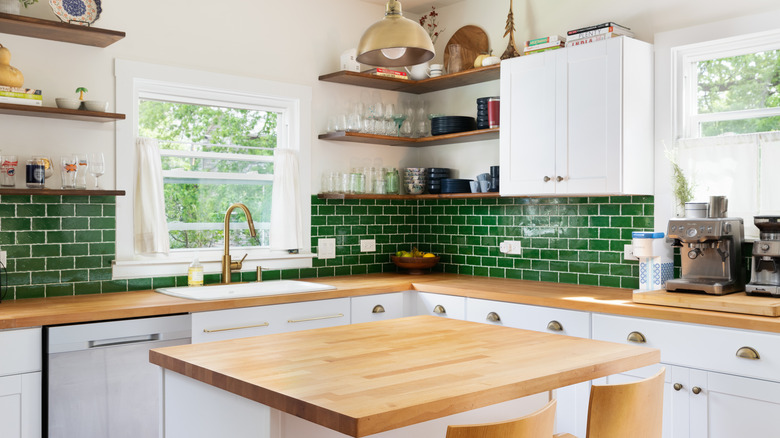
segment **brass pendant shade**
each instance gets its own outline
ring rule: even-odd
[[[428,34],[419,23],[403,17],[400,3],[396,0],[390,0],[387,4],[384,18],[367,29],[361,38],[357,50],[358,54],[357,61],[363,64],[384,67],[390,67],[409,66],[423,63],[433,58],[435,54],[433,44]]]

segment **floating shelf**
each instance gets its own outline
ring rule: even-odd
[[[52,107],[0,103],[0,114],[29,116],[38,117],[61,119],[97,122],[109,122],[119,120],[123,120],[127,117],[124,114],[65,109]]]
[[[317,195],[319,199],[334,199],[338,200],[351,199],[369,199],[392,200],[407,200],[430,199],[464,199],[487,198],[500,198],[499,192],[490,193],[458,193],[436,194],[410,195],[391,195],[369,194],[343,194],[329,193],[325,194],[321,193]]]
[[[77,44],[104,48],[122,39],[126,36],[125,32],[102,29],[59,22],[12,14],[0,13],[0,33],[10,34]]]
[[[50,189],[12,188],[0,188],[0,195],[32,195],[55,196],[61,196],[65,195],[72,196],[125,196],[125,190],[94,190],[72,189]]]
[[[346,142],[366,143],[393,146],[416,147],[432,146],[448,144],[488,140],[499,139],[499,128],[486,129],[427,137],[417,138],[400,137],[340,131],[331,133],[322,134],[318,136],[319,139]]]
[[[411,93],[416,94],[422,94],[500,79],[500,64],[485,67],[474,68],[457,73],[417,81],[378,76],[371,74],[346,71],[340,71],[320,76],[318,80],[330,82],[367,87],[378,89]]]

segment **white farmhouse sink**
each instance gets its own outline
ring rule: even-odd
[[[198,300],[211,300],[265,296],[296,293],[329,290],[336,289],[336,287],[324,284],[290,280],[277,280],[273,281],[221,285],[192,287],[185,287],[163,288],[156,289],[157,292],[177,297]]]

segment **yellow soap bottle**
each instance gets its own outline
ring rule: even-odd
[[[200,263],[197,255],[189,266],[188,271],[188,286],[203,286],[204,282],[204,274],[203,267]]]

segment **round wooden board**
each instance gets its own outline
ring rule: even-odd
[[[484,30],[477,26],[471,25],[467,25],[457,30],[446,44],[444,55],[444,62],[445,68],[448,64],[449,54],[446,47],[455,44],[461,45],[461,54],[463,65],[463,70],[474,69],[474,62],[480,54],[488,52],[490,49],[488,37]]]

